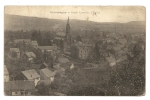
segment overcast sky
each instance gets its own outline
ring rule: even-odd
[[[95,6],[97,7],[91,6],[82,6],[84,7],[78,6],[42,6],[5,6],[5,9],[4,13],[7,14],[19,15],[26,16],[42,17],[52,19],[67,19],[68,15],[70,19],[75,19],[86,20],[98,22],[121,22],[138,21],[145,21],[145,8],[141,6],[138,7],[134,6],[124,6],[120,7],[110,6]],[[93,15],[93,11],[97,13],[95,13]],[[75,13],[72,13],[73,12]]]

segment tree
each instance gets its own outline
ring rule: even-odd
[[[37,63],[41,63],[43,60],[43,55],[40,49],[35,49],[34,52],[36,56],[35,62],[36,61]]]
[[[31,40],[36,40],[38,38],[36,38],[38,35],[36,31],[34,29],[32,35]]]
[[[77,87],[73,87],[72,90],[71,88],[67,95],[74,96],[104,96],[105,94],[103,91],[99,90],[93,86],[84,87],[76,86]],[[79,89],[79,87],[80,87],[80,88]]]
[[[96,60],[97,60],[101,59],[100,58],[99,45],[99,43],[97,41],[95,44],[95,54],[96,58],[95,56]]]
[[[13,41],[14,40],[14,36],[12,35],[10,35],[10,41]]]
[[[26,48],[26,45],[24,39],[22,43],[22,47],[21,51],[25,52]]]
[[[81,41],[82,43],[82,39],[80,35],[77,35],[76,39],[77,41]]]
[[[41,35],[41,31],[39,29],[38,35],[37,33],[36,39],[39,45],[42,45],[43,44],[43,40]]]
[[[44,96],[49,95],[49,85],[44,85],[46,84],[42,83],[36,86],[37,90],[37,95]]]
[[[63,52],[64,50],[64,42],[61,38],[59,45],[60,45],[60,48]]]
[[[119,87],[125,91],[120,91],[121,95],[140,95],[144,93],[145,89],[145,59],[144,52],[142,52],[142,49],[141,49],[139,44],[135,44],[133,51],[131,52],[133,55],[133,57],[129,57],[131,56],[127,54],[128,58],[129,59],[125,60],[119,64],[116,64],[119,66],[115,66],[115,70],[112,70],[111,73],[110,77],[109,86],[114,87],[116,86]],[[129,89],[130,90],[126,91],[128,89],[123,89],[123,87],[125,87]],[[118,95],[117,93],[116,95]],[[119,67],[120,66],[122,67]]]

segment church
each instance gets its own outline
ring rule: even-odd
[[[69,48],[72,44],[71,45],[72,41],[71,33],[70,30],[71,32],[71,27],[69,21],[69,16],[67,21],[66,28],[66,32],[57,32],[55,36],[55,41],[58,46],[59,46],[60,43],[63,42],[63,44],[69,46]]]

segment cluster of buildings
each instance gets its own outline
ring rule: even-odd
[[[66,28],[66,33],[60,32],[56,33],[55,40],[56,45],[54,44],[50,46],[40,46],[36,40],[26,39],[15,39],[13,42],[13,47],[11,47],[8,54],[10,58],[12,58],[13,61],[12,62],[16,60],[20,60],[27,63],[28,61],[29,63],[34,65],[37,58],[38,54],[36,54],[37,51],[44,56],[41,57],[45,59],[44,60],[42,64],[38,64],[38,68],[33,68],[29,66],[29,68],[26,68],[22,70],[19,70],[18,74],[14,75],[16,76],[10,75],[13,74],[9,72],[9,70],[14,69],[7,66],[7,62],[4,66],[4,91],[6,95],[32,95],[33,93],[37,91],[36,88],[36,86],[42,83],[46,84],[44,85],[49,85],[54,81],[56,73],[60,73],[64,74],[65,68],[60,67],[61,65],[61,63],[68,63],[70,62],[69,59],[62,56],[58,57],[56,62],[52,62],[52,66],[47,62],[45,61],[49,60],[50,55],[51,56],[56,58],[56,54],[59,53],[59,44],[58,46],[60,40],[61,40],[68,44],[66,45],[71,45],[71,37],[70,30],[69,17],[68,20]],[[70,64],[71,68],[71,70],[74,66]],[[22,67],[22,65],[19,66]]]
[[[55,71],[51,71],[50,69],[46,68],[45,67],[38,70],[40,72],[38,72],[34,69],[25,70],[20,72],[20,74],[19,74],[14,78],[16,79],[10,80],[9,70],[8,72],[8,70],[5,64],[4,68],[5,72],[4,70],[4,90],[7,95],[34,95],[32,94],[36,92],[36,86],[40,84],[41,82],[47,85],[49,85],[54,81],[54,77],[56,73]]]
[[[9,56],[14,60],[20,59],[21,60],[25,62],[29,62],[34,64],[36,59],[40,58],[38,53],[42,54],[42,58],[44,58],[44,61],[38,65],[38,68],[34,69],[35,68],[30,68],[23,70],[21,70],[19,74],[17,76],[13,76],[13,79],[10,78],[11,74],[10,76],[9,70],[5,64],[4,67],[4,89],[6,94],[9,95],[32,95],[32,93],[36,92],[36,86],[42,83],[49,85],[55,80],[55,77],[56,73],[65,73],[65,68],[61,67],[61,64],[67,64],[64,66],[69,66],[70,70],[74,68],[74,64],[70,63],[69,59],[68,58],[63,56],[66,52],[72,58],[81,60],[85,60],[90,57],[93,52],[93,50],[95,47],[95,43],[98,42],[98,48],[100,53],[101,51],[101,57],[99,58],[104,58],[100,63],[104,64],[104,62],[108,62],[109,66],[114,66],[119,62],[125,59],[127,59],[126,54],[128,51],[129,45],[128,45],[130,41],[123,37],[118,37],[114,34],[107,36],[102,36],[96,37],[95,41],[89,38],[84,37],[83,36],[82,41],[78,41],[72,37],[71,32],[71,27],[69,22],[69,18],[68,17],[66,28],[66,32],[57,32],[53,41],[55,43],[50,46],[40,46],[36,40],[26,39],[16,39],[13,41],[14,47],[12,48],[11,46]],[[56,61],[50,61],[48,58],[52,56],[55,60]],[[60,46],[64,46],[62,52],[60,52]],[[52,62],[52,66],[50,66],[48,62]],[[59,56],[56,55],[59,54]],[[100,34],[103,35],[105,34]]]
[[[71,64],[68,59],[59,58],[58,61],[60,62],[53,64],[52,68],[49,67],[49,64],[45,63],[40,64],[38,69],[31,68],[27,70],[22,70],[14,77],[10,77],[12,76],[8,69],[6,65],[4,65],[4,91],[6,95],[35,95],[36,91],[37,93],[37,89],[36,87],[41,84],[43,84],[49,86],[50,86],[52,82],[54,82],[56,73],[57,74],[58,72],[60,76],[61,74],[61,77],[64,77],[66,68],[72,69],[74,68],[74,64]],[[61,66],[65,64],[68,67],[63,67]],[[14,79],[11,79],[12,78]]]

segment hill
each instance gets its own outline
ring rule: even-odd
[[[66,23],[67,21],[67,17],[66,20],[54,19],[43,18],[33,17],[21,16],[15,15],[11,15],[5,14],[4,17],[4,29],[7,30],[33,30],[31,29],[40,30],[55,30],[59,29],[61,30],[65,30]],[[99,31],[104,31],[115,32],[115,28],[117,32],[127,32],[131,33],[138,32],[145,32],[145,26],[146,26],[144,21],[134,21],[126,23],[122,23],[108,22],[94,22],[90,21],[80,20],[71,19],[70,22],[71,28],[73,30],[87,30],[87,29]]]

